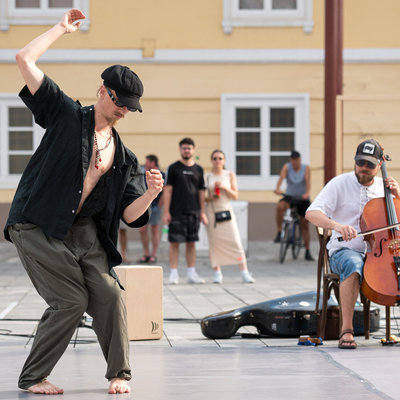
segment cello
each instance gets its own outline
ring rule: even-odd
[[[400,299],[400,226],[395,226],[366,236],[365,240],[369,242],[371,251],[367,252],[361,289],[363,294],[369,299],[375,303],[387,306],[399,305]],[[372,230],[377,227],[397,225],[400,214],[400,199],[393,198],[391,191],[385,184],[385,179],[387,178],[386,161],[390,161],[389,155],[384,155],[381,168],[384,187],[384,197],[372,199],[365,205],[360,222],[361,231]]]

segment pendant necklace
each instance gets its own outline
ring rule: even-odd
[[[95,129],[94,134],[94,149],[96,153],[95,160],[95,168],[97,169],[99,168],[99,164],[102,160],[101,159],[100,152],[104,150],[110,145],[112,137],[111,130],[110,128],[108,131],[108,135],[106,143],[104,147],[100,149],[98,148],[97,137],[97,132]]]

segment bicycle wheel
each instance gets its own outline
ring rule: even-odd
[[[286,222],[283,227],[280,245],[280,252],[279,259],[280,263],[284,262],[287,250],[290,244],[291,237],[290,230],[290,223]]]
[[[292,245],[292,254],[294,259],[297,259],[299,253],[302,246],[302,234],[300,224],[297,220],[293,223],[292,230],[292,241],[291,239]]]

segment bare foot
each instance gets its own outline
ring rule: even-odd
[[[126,380],[118,378],[115,378],[111,380],[108,393],[111,394],[117,394],[128,393],[130,392],[130,388]]]
[[[63,394],[64,390],[52,384],[48,381],[47,380],[43,380],[43,381],[28,388],[27,390],[30,392],[37,394],[43,394],[50,395]]]

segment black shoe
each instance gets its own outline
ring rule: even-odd
[[[274,240],[274,243],[280,243],[281,239],[281,232],[278,232]]]
[[[305,260],[310,261],[314,261],[314,259],[311,254],[309,250],[307,248],[305,255]]]

